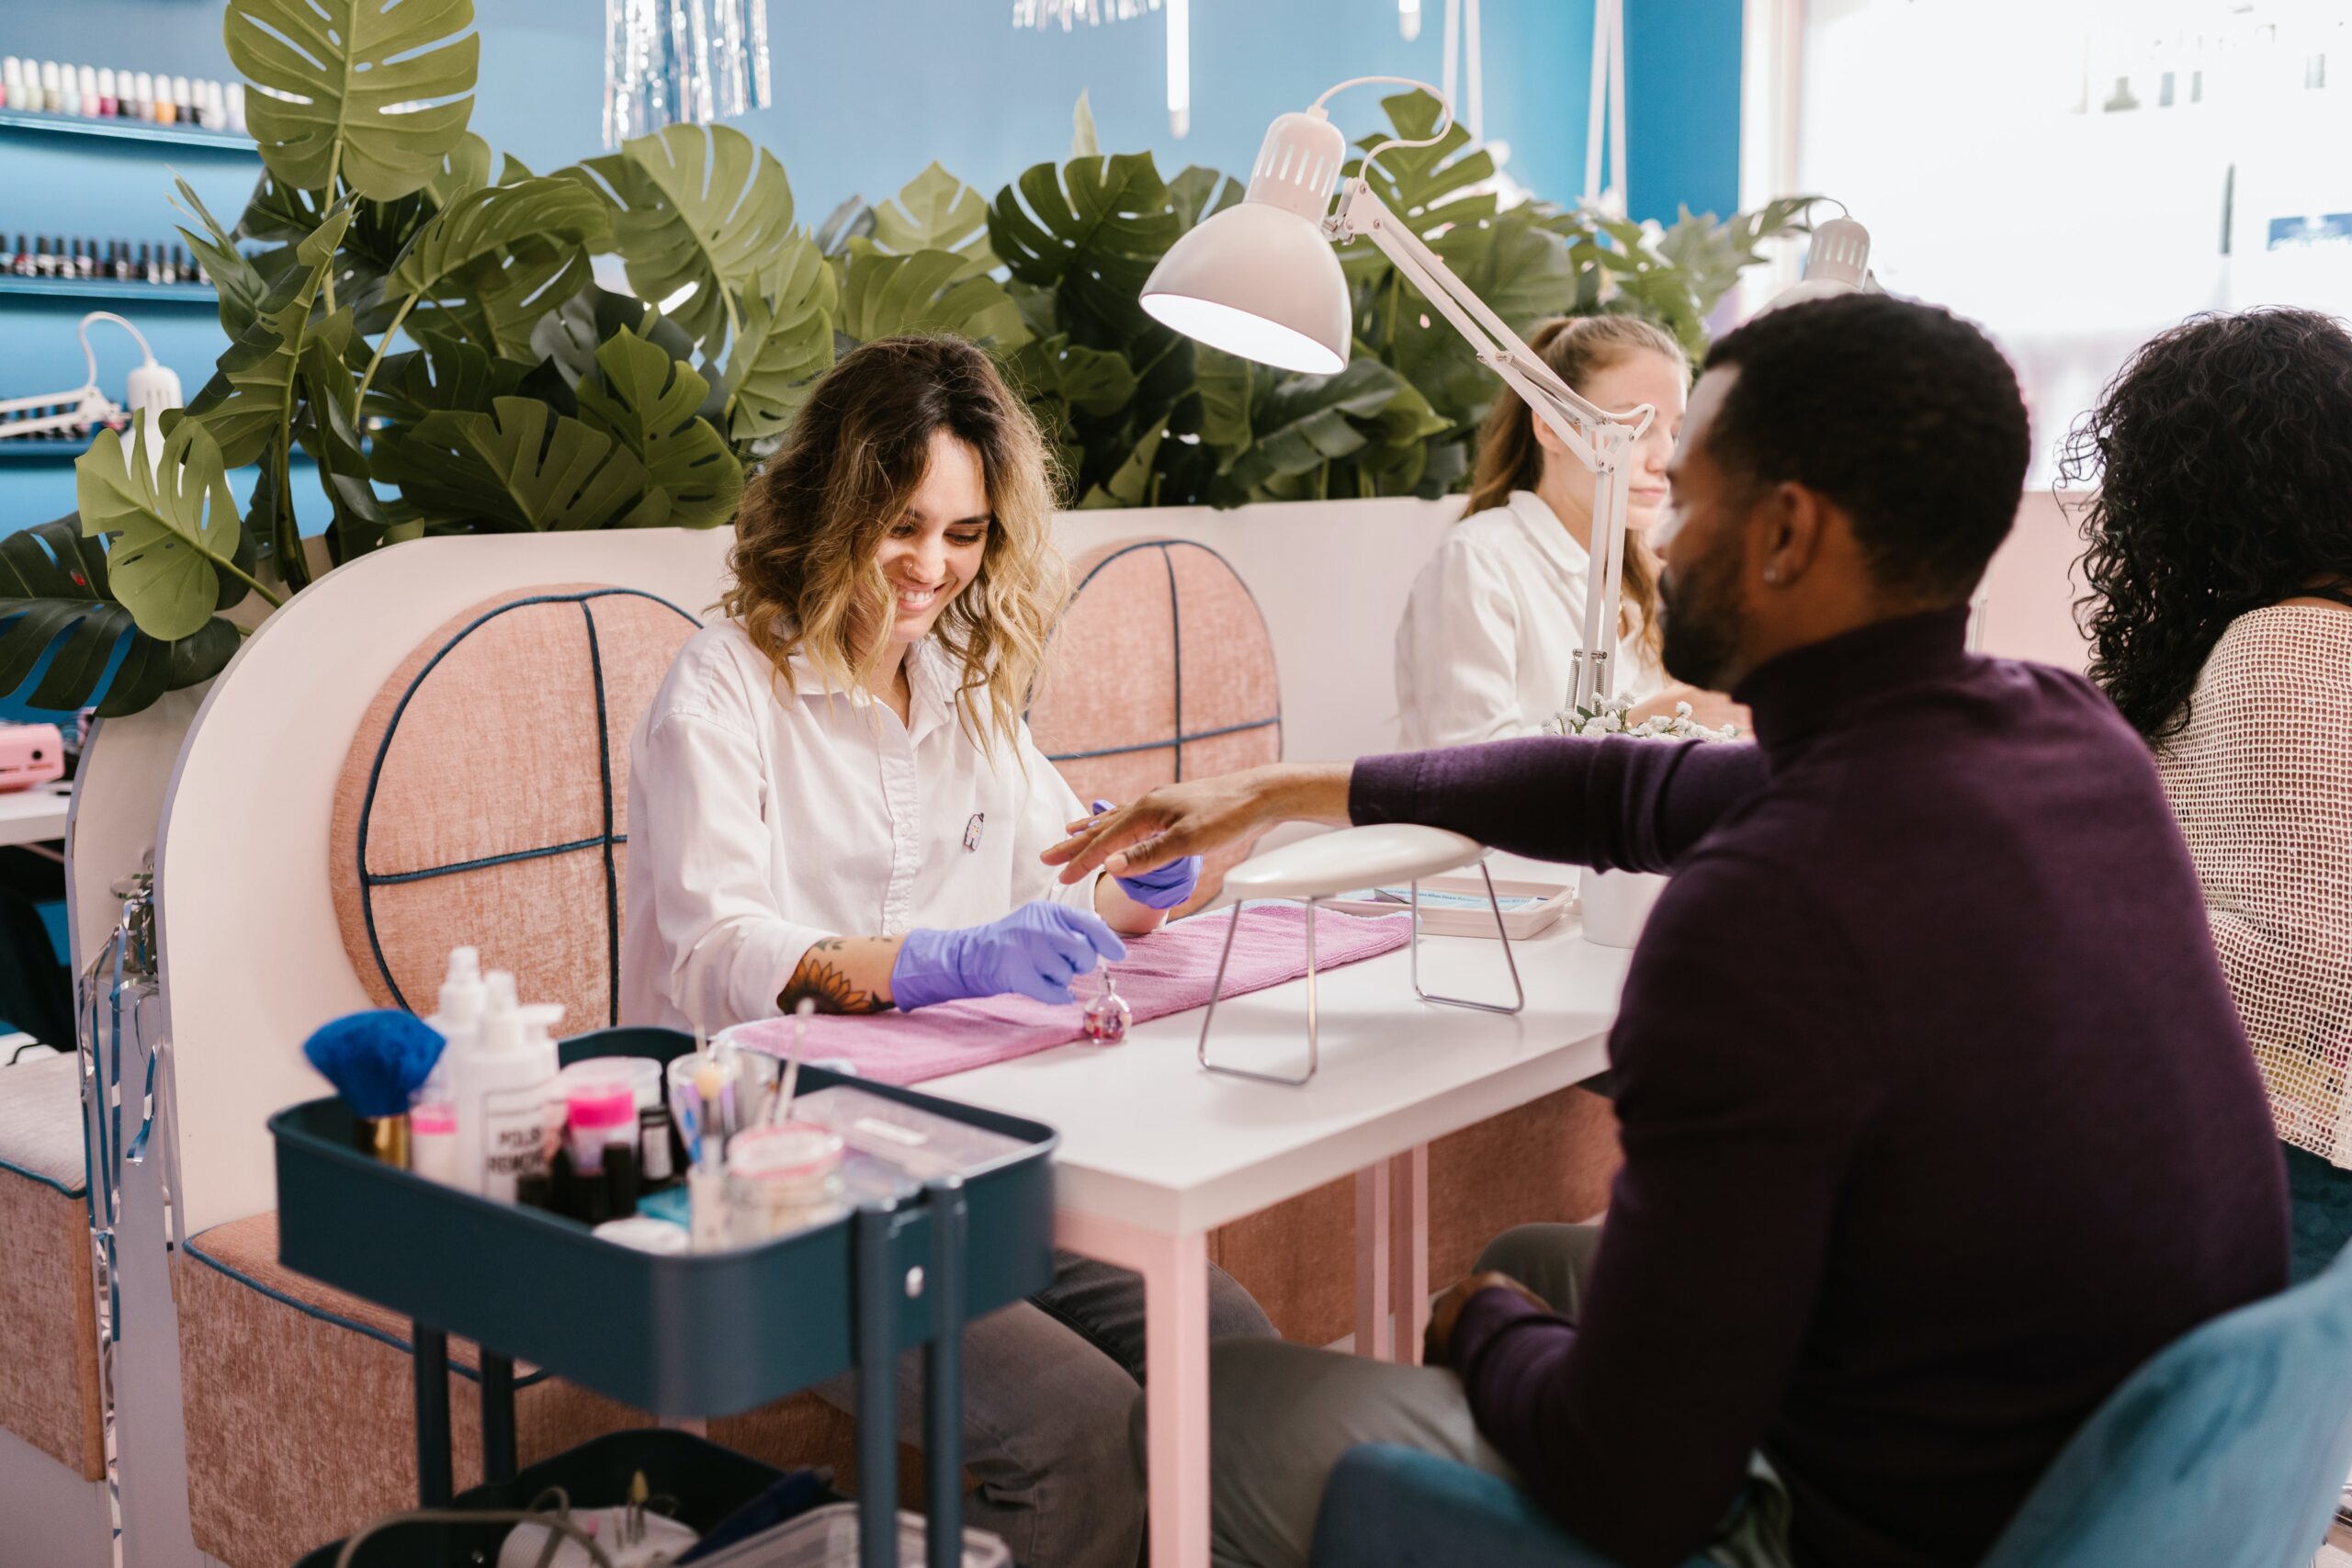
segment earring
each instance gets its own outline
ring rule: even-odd
[[[1762,579],[1768,584],[1778,585],[1781,576],[1779,569],[1767,567],[1762,573]]]

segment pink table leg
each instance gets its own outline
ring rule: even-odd
[[[1150,1556],[1155,1568],[1207,1568],[1209,1560],[1210,1473],[1206,1236],[1158,1235],[1125,1224],[1063,1211],[1057,1213],[1057,1240],[1065,1248],[1134,1270],[1143,1277],[1146,1295],[1147,1378],[1151,1393],[1147,1411]]]
[[[1429,1151],[1426,1144],[1417,1145],[1387,1161],[1394,1183],[1394,1234],[1391,1286],[1395,1343],[1393,1359],[1408,1365],[1420,1365],[1430,1293],[1429,1254]]]
[[[1385,1160],[1359,1171],[1356,1180],[1356,1275],[1354,1354],[1379,1360],[1394,1359],[1389,1314],[1391,1289],[1391,1202],[1390,1161]]]

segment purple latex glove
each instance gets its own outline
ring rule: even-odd
[[[945,1001],[1014,993],[1052,1004],[1074,1001],[1069,982],[1079,975],[1094,971],[1100,959],[1121,960],[1126,952],[1116,935],[1094,913],[1043,900],[1027,903],[996,922],[956,930],[910,931],[893,966],[891,983],[895,1006],[905,1010]]]
[[[1136,876],[1114,878],[1119,886],[1136,903],[1155,910],[1168,910],[1184,902],[1195,890],[1204,864],[1203,856],[1184,856],[1155,870]],[[1114,802],[1097,799],[1091,803],[1091,814],[1098,816],[1113,808]]]

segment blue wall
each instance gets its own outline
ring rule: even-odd
[[[1193,121],[1187,140],[1171,137],[1163,106],[1164,28],[1159,17],[1065,33],[1015,32],[1001,0],[875,0],[845,6],[769,0],[776,45],[775,105],[740,123],[780,155],[794,181],[801,220],[814,224],[850,194],[880,199],[934,158],[991,194],[1030,164],[1067,153],[1072,103],[1088,91],[1106,149],[1152,149],[1168,173],[1193,161],[1245,172],[1268,119],[1346,75],[1382,73],[1436,78],[1441,68],[1442,0],[1427,0],[1421,38],[1404,43],[1388,0],[1193,0]],[[1631,0],[1628,34],[1630,180],[1636,215],[1672,218],[1677,202],[1728,213],[1736,195],[1740,0]],[[258,165],[252,156],[13,134],[0,141],[0,222],[8,231],[159,240],[172,235],[171,173],[182,173],[232,222]],[[601,7],[589,0],[478,0],[482,65],[473,128],[542,172],[597,152]],[[1571,201],[1581,186],[1591,17],[1589,0],[1485,0],[1487,133],[1511,144],[1510,172],[1541,196]],[[0,5],[0,52],[228,77],[219,0],[86,0],[44,5]],[[82,363],[72,328],[84,305],[0,299],[0,398],[79,385]],[[200,309],[130,310],[193,395],[221,345],[216,321]],[[0,532],[61,514],[74,505],[71,467],[0,459]],[[102,381],[116,389],[135,352],[121,333],[104,328],[99,346]],[[1375,89],[1340,100],[1340,120],[1354,134],[1378,124]]]

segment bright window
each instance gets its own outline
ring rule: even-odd
[[[2134,345],[2193,312],[2289,302],[2352,316],[2352,5],[2330,0],[1807,0],[1794,186],[1843,199],[1872,232],[1874,271],[1889,290],[1945,304],[1987,326],[2017,362],[2035,419],[2034,487],[2051,482],[2057,442]]]

